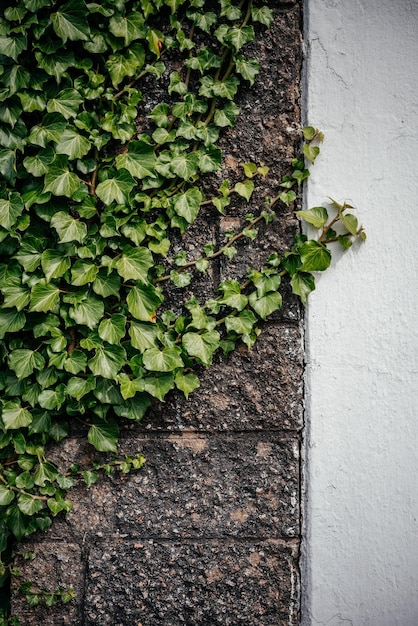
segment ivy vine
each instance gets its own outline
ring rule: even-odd
[[[218,349],[228,353],[242,340],[250,349],[259,334],[259,324],[283,305],[279,286],[285,274],[303,303],[315,286],[314,272],[328,269],[331,259],[330,242],[338,241],[345,250],[356,237],[366,238],[350,206],[332,201],[332,216],[324,206],[296,211],[297,216],[309,224],[314,235],[298,234],[291,250],[281,256],[273,251],[264,266],[250,269],[241,281],[229,279],[220,283],[217,296],[200,303],[195,296],[187,298],[181,316],[163,306],[165,285],[184,289],[217,258],[233,259],[238,239],[254,240],[259,222],[272,223],[280,204],[291,205],[319,152],[322,134],[311,126],[302,130],[302,151],[272,197],[235,232],[228,233],[222,246],[208,241],[198,256],[190,260],[184,250],[173,254],[172,239],[185,233],[205,204],[224,215],[236,198],[250,200],[258,177],[268,176],[268,166],[245,162],[241,181],[232,186],[225,180],[212,198],[206,196],[201,178],[220,169],[223,157],[217,143],[221,130],[233,126],[240,111],[235,101],[240,85],[253,84],[259,70],[258,60],[247,57],[244,47],[256,37],[256,28],[270,28],[273,12],[258,0],[104,0],[99,3],[80,0],[3,0],[0,18],[0,257],[0,548],[2,560],[1,582],[8,578],[11,542],[48,527],[53,516],[72,507],[66,492],[80,479],[90,486],[101,472],[138,470],[145,460],[139,455],[85,469],[74,465],[63,473],[46,457],[46,446],[67,437],[71,421],[77,420],[88,426],[87,439],[100,452],[116,453],[120,419],[140,421],[155,398],[161,402],[173,388],[187,396],[199,386],[198,370],[209,366]],[[168,88],[159,103],[148,103],[146,85],[152,80]],[[148,110],[144,131],[135,121]]]

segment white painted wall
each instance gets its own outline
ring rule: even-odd
[[[303,589],[304,605],[303,624],[334,626],[418,626],[418,218],[418,0],[306,0],[307,87],[305,91],[306,121],[324,130],[327,137],[308,186],[307,203],[311,207],[325,202],[328,195],[340,200],[349,199],[355,204],[369,236],[368,242],[346,253],[320,279],[309,303],[307,318],[307,393],[306,496]]]

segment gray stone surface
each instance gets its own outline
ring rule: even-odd
[[[223,434],[219,436],[188,431],[167,435],[123,438],[120,445],[120,453],[132,454],[141,451],[148,459],[142,470],[131,475],[115,475],[99,481],[86,492],[84,487],[72,492],[73,510],[64,518],[58,519],[48,531],[49,538],[82,542],[87,537],[89,542],[107,535],[159,538],[198,538],[228,536],[264,539],[297,536],[299,531],[299,454],[298,443],[293,437],[285,438],[276,432]],[[67,448],[71,446],[73,459],[80,458],[84,443],[73,440]],[[89,515],[84,515],[87,506]]]
[[[89,554],[89,574],[85,600],[85,626],[107,625],[112,626],[176,626],[180,624],[210,626],[291,626],[296,624],[291,614],[296,615],[298,578],[296,566],[297,547],[272,540],[264,542],[230,541],[215,539],[202,542],[166,542],[152,540],[121,545],[116,542],[96,544]]]

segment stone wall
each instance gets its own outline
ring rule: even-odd
[[[76,600],[64,606],[29,608],[16,590],[12,599],[13,614],[25,625],[121,626],[205,626],[291,626],[299,623],[300,471],[300,450],[303,421],[303,342],[300,306],[283,285],[284,306],[280,315],[273,316],[264,326],[261,336],[250,352],[243,346],[227,357],[219,356],[202,377],[201,387],[187,401],[173,394],[165,404],[156,404],[140,426],[124,425],[120,446],[121,454],[143,452],[148,460],[138,473],[105,477],[89,489],[75,489],[69,492],[75,507],[66,517],[58,518],[45,534],[29,540],[20,548],[36,552],[35,561],[15,560],[24,577],[48,589],[74,587]],[[264,162],[272,169],[254,199],[253,211],[258,210],[265,195],[277,194],[277,185],[298,147],[301,58],[301,2],[270,2],[276,16],[272,29],[260,32],[248,53],[259,58],[262,69],[253,89],[243,88],[240,98],[241,116],[235,128],[227,132],[222,140],[225,166],[220,176],[238,180],[242,161]],[[282,206],[273,225],[253,243],[241,246],[233,262],[215,266],[210,277],[198,286],[197,295],[212,293],[219,279],[244,275],[248,264],[257,265],[274,249],[283,252],[290,244],[298,226],[291,212]],[[186,243],[190,251],[214,235],[221,242],[223,232],[242,222],[249,207],[237,205],[225,218],[204,213]],[[76,429],[60,451],[54,451],[56,461],[65,468],[74,462],[87,463],[93,452]],[[181,307],[180,291],[170,293],[171,307]],[[207,184],[219,184],[220,177]]]

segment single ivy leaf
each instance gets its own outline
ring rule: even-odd
[[[161,349],[151,348],[145,350],[143,354],[143,360],[144,366],[148,371],[165,372],[170,372],[178,368],[185,367],[181,355],[181,349],[176,346]]]
[[[173,389],[175,385],[174,380],[174,376],[171,372],[167,374],[162,374],[153,376],[149,376],[145,378],[145,391],[152,396],[163,402],[167,393]]]
[[[313,275],[309,273],[305,272],[296,272],[291,279],[291,285],[293,293],[294,293],[300,297],[303,304],[306,305],[308,295],[315,289],[315,279]]]
[[[85,223],[73,218],[68,214],[62,211],[59,211],[54,214],[51,220],[51,225],[58,233],[60,243],[64,243],[74,241],[83,242],[87,235],[87,228]]]
[[[66,389],[67,394],[79,401],[84,396],[91,391],[95,389],[96,385],[96,381],[94,376],[89,376],[88,378],[72,377],[68,380],[67,384]]]
[[[35,484],[41,487],[45,487],[45,483],[53,483],[56,479],[58,475],[58,471],[54,464],[49,461],[41,461],[38,466],[33,477]]]
[[[31,289],[30,310],[32,312],[44,312],[53,311],[58,305],[60,298],[60,290],[55,284],[45,284],[45,282],[39,282]]]
[[[138,39],[142,39],[145,37],[146,33],[145,21],[143,15],[139,12],[133,12],[123,17],[119,15],[112,17],[109,22],[109,31],[116,37],[122,37],[124,40],[125,46],[129,46],[132,42]]]
[[[25,286],[18,286],[3,287],[2,292],[4,297],[3,306],[5,308],[11,308],[15,307],[19,311],[26,307],[29,302],[30,298],[30,290]]]
[[[111,55],[104,65],[109,73],[114,88],[117,88],[122,81],[127,77],[132,77],[139,73],[143,66],[145,61],[145,50],[141,44],[132,44],[124,54],[119,53]]]
[[[231,44],[234,47],[235,51],[239,51],[242,47],[253,40],[255,36],[255,34],[253,26],[244,26],[242,27],[234,26],[228,29],[224,41]]]
[[[319,154],[320,152],[320,148],[316,146],[312,146],[309,144],[304,144],[302,149],[303,153],[307,159],[313,163]]]
[[[189,153],[184,153],[173,157],[170,163],[170,170],[176,175],[185,180],[188,180],[197,173],[198,167],[198,156],[193,152]]]
[[[75,62],[75,57],[73,51],[66,51],[61,49],[52,54],[46,54],[40,50],[35,50],[35,56],[39,68],[43,69],[46,73],[55,78],[57,84],[59,84],[64,74],[68,68],[74,66]]]
[[[81,94],[76,89],[68,88],[59,92],[55,97],[48,100],[47,105],[47,111],[50,113],[60,113],[66,120],[76,117],[80,106],[83,101]]]
[[[0,225],[7,230],[10,230],[15,224],[22,213],[24,208],[24,204],[22,198],[19,193],[15,192],[10,192],[8,200],[0,199]]]
[[[237,316],[230,316],[225,319],[225,326],[228,332],[233,331],[240,335],[249,334],[253,329],[255,325],[257,320],[252,311],[248,310],[244,310]]]
[[[236,119],[240,112],[240,108],[232,101],[227,103],[223,109],[217,109],[215,113],[214,119],[214,123],[219,127],[226,127],[228,126],[233,127]]]
[[[32,414],[25,408],[23,408],[18,400],[14,400],[5,402],[3,407],[1,416],[3,421],[4,427],[7,430],[15,430],[29,426],[32,420]]]
[[[41,392],[38,399],[39,405],[43,408],[49,410],[49,411],[61,408],[65,400],[65,396],[66,388],[64,384],[61,384],[56,387],[52,389],[46,389]]]
[[[126,300],[127,302],[129,312],[139,321],[154,322],[156,318],[156,311],[158,307],[162,302],[162,298],[155,288],[150,285],[141,287],[137,286],[132,287],[130,290]]]
[[[119,275],[123,277],[125,281],[132,279],[133,280],[138,280],[145,284],[148,283],[148,271],[154,264],[153,256],[152,255],[148,248],[142,247],[135,248],[130,246],[125,246],[123,249],[123,253],[116,263],[115,267]]]
[[[133,141],[129,143],[128,151],[117,156],[115,160],[117,169],[125,168],[133,177],[141,179],[149,176],[154,177],[155,173],[156,155],[153,147],[141,141]]]
[[[41,370],[45,365],[45,358],[38,352],[27,349],[18,349],[11,352],[8,359],[9,366],[15,373],[18,379],[22,379],[31,375],[35,369]]]
[[[323,271],[327,269],[331,262],[331,253],[324,245],[313,240],[307,240],[302,246],[300,250],[300,255],[302,263],[301,269],[305,272],[316,271]]]
[[[96,348],[95,355],[88,363],[89,368],[95,376],[100,376],[104,378],[116,380],[117,376],[121,369],[126,363],[126,351],[120,346],[110,345],[108,346],[101,346]]]
[[[203,201],[203,196],[200,190],[195,187],[191,187],[184,193],[176,197],[174,204],[174,211],[183,218],[190,224],[194,222],[199,212],[201,202]]]
[[[239,182],[235,184],[234,191],[237,193],[248,201],[249,201],[251,197],[254,190],[254,184],[252,180],[246,180],[243,182]]]
[[[91,329],[95,328],[103,317],[104,313],[104,305],[102,301],[93,296],[89,296],[83,301],[70,308],[69,315],[77,324],[84,325]]]
[[[254,84],[255,78],[258,74],[260,70],[260,66],[259,62],[255,59],[246,59],[244,56],[240,55],[236,57],[236,68],[238,72],[243,78],[249,82],[251,86]]]
[[[144,391],[144,383],[143,379],[131,379],[129,375],[125,373],[121,373],[123,374],[119,374],[117,378],[120,386],[120,391],[123,398],[125,400],[132,398],[139,392]]]
[[[220,335],[215,329],[210,331],[205,331],[200,334],[191,332],[183,334],[182,343],[186,351],[189,356],[196,357],[206,366],[211,365],[214,352],[218,349],[220,340]]]
[[[82,286],[91,282],[95,281],[96,278],[99,271],[99,268],[95,264],[85,261],[81,260],[77,260],[71,269],[71,284],[74,286]]]
[[[258,22],[264,25],[269,29],[274,19],[273,11],[267,6],[263,6],[261,7],[251,7],[251,14],[253,22]]]
[[[198,378],[195,374],[191,373],[184,374],[182,370],[176,373],[175,380],[176,387],[181,391],[182,391],[186,398],[186,400],[191,393],[200,386],[200,382]]]
[[[151,403],[148,394],[137,394],[135,398],[126,400],[123,404],[115,405],[114,407],[114,411],[116,415],[139,422],[144,416]],[[169,375],[165,375],[165,379],[169,377]]]
[[[30,516],[34,515],[40,511],[43,507],[43,504],[41,500],[35,498],[29,494],[24,493],[19,495],[17,503],[19,510],[24,514]]]
[[[13,36],[0,36],[0,54],[13,59],[14,61],[18,61],[18,57],[20,53],[27,49],[27,37],[23,34],[18,34]]]
[[[7,506],[14,500],[15,496],[14,492],[10,489],[4,485],[0,485],[0,506]]]
[[[11,532],[18,542],[23,538],[26,532],[27,528],[27,519],[17,506],[15,503],[14,505],[8,506],[4,514],[4,522]]]
[[[116,422],[93,424],[89,429],[87,437],[90,444],[94,446],[95,449],[101,452],[117,452],[117,444],[119,437],[119,428]]]
[[[282,305],[282,297],[280,293],[276,292],[270,292],[263,296],[259,297],[257,292],[252,292],[249,297],[249,302],[251,306],[264,321],[270,314],[280,309]]]
[[[101,296],[105,298],[113,295],[114,296],[119,297],[120,285],[121,281],[119,276],[114,272],[108,273],[107,270],[102,268],[99,271],[94,281],[92,286],[93,290],[96,294]]]
[[[46,192],[50,192],[56,196],[63,196],[71,198],[79,188],[81,182],[78,176],[70,171],[68,168],[67,163],[68,157],[59,154],[49,168],[45,176],[45,185],[43,191]]]
[[[316,228],[322,228],[326,223],[328,219],[328,213],[325,207],[319,206],[307,210],[295,211],[295,214],[306,222],[312,225]]]
[[[54,160],[55,154],[51,147],[48,147],[42,150],[40,150],[35,156],[27,157],[23,160],[23,164],[26,170],[31,174],[36,177],[42,176],[48,172],[50,166]]]
[[[16,311],[15,308],[11,310],[0,310],[0,339],[3,339],[5,334],[9,332],[16,333],[24,327],[26,322],[26,318],[24,313]]]
[[[126,316],[119,314],[115,314],[108,318],[103,319],[99,326],[98,331],[99,336],[105,341],[111,344],[120,344],[121,338],[122,340],[126,333]]]
[[[135,181],[127,170],[121,169],[116,172],[114,176],[98,184],[96,188],[96,194],[105,205],[109,205],[115,202],[122,205],[127,203],[129,194],[135,185]]]
[[[0,150],[0,172],[4,177],[10,184],[13,187],[15,182],[16,176],[16,155],[15,151],[8,148]]]
[[[139,323],[132,321],[129,328],[129,334],[132,346],[142,352],[150,348],[157,348],[157,340],[161,337],[161,332],[159,328],[156,324],[148,323],[149,324]]]
[[[86,18],[88,13],[87,7],[82,0],[68,0],[70,1],[60,7],[60,9],[49,16],[55,32],[62,40],[65,44],[69,38],[71,41],[84,40],[88,40],[90,35],[90,29]]]
[[[87,357],[85,353],[79,350],[73,350],[68,356],[65,361],[64,366],[65,371],[73,374],[77,374],[86,370],[87,364]]]
[[[80,134],[74,129],[68,126],[63,133],[55,149],[56,149],[57,154],[63,154],[68,156],[70,160],[80,159],[86,155],[90,150],[92,146],[91,142],[87,138]],[[78,185],[80,182],[78,178],[77,178]]]
[[[61,114],[57,113],[51,113],[44,116],[41,125],[32,127],[28,140],[30,144],[38,145],[45,148],[49,141],[58,142],[60,139],[67,125],[67,122]]]
[[[341,220],[347,230],[350,234],[354,236],[357,234],[358,226],[358,221],[356,216],[352,214],[341,214]]]
[[[62,277],[69,268],[71,264],[70,258],[63,254],[61,250],[55,249],[57,250],[46,250],[43,252],[41,262],[42,268],[48,282],[52,279]]]

